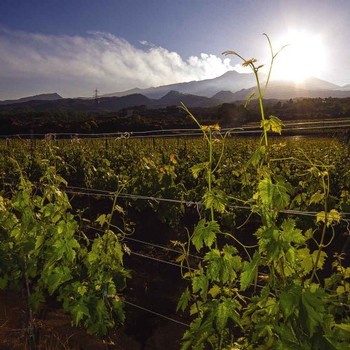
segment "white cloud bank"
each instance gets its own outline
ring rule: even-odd
[[[16,81],[20,84],[24,80],[29,87],[31,79],[36,85],[36,91],[40,85],[47,91],[47,87],[52,86],[51,91],[57,91],[67,97],[80,96],[90,96],[95,86],[103,93],[120,91],[137,87],[141,88],[194,80],[200,80],[219,76],[230,70],[238,68],[232,65],[229,58],[222,58],[215,55],[203,53],[199,56],[192,56],[185,61],[178,53],[151,44],[146,41],[141,41],[141,48],[137,48],[125,40],[108,33],[96,32],[89,33],[85,36],[64,36],[46,35],[0,29],[0,79]],[[0,86],[2,91],[6,87]]]

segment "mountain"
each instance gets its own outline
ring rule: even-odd
[[[218,105],[222,103],[219,99],[205,97],[196,95],[184,94],[177,91],[171,91],[159,99],[151,99],[141,94],[132,94],[120,97],[101,97],[97,99],[85,99],[79,98],[73,99],[45,100],[31,100],[20,103],[17,102],[0,106],[0,111],[48,111],[54,109],[58,111],[77,111],[110,112],[117,112],[122,109],[135,107],[136,106],[144,106],[148,108],[161,108],[169,106],[180,105],[182,101],[187,107],[210,107]]]
[[[122,92],[112,93],[105,94],[100,97],[122,97],[135,94],[142,94],[143,91],[148,89],[133,88]]]
[[[221,101],[219,102],[221,103],[230,103],[233,101],[235,101],[235,94],[230,91],[221,91],[217,93],[211,98]]]
[[[298,98],[325,98],[329,97],[340,98],[350,97],[350,90],[342,90],[339,86],[316,78],[311,78],[297,84],[291,81],[270,81],[268,88],[264,96],[267,99],[279,99],[284,100]],[[234,93],[231,101],[245,101],[254,91],[257,97],[257,90],[254,86],[248,89],[243,89]]]
[[[183,103],[188,107],[211,107],[220,105],[224,103],[243,102],[254,92],[257,97],[254,74],[244,74],[233,71],[229,71],[218,78],[167,85],[145,89],[136,88],[122,92],[102,96],[97,99],[72,98],[66,100],[56,93],[32,96],[16,100],[0,102],[1,111],[46,111],[53,110],[64,111],[118,112],[122,109],[138,106],[144,106],[148,108],[159,108],[177,105]],[[314,77],[310,77],[301,82],[271,80],[263,98],[284,100],[300,98],[323,98],[332,97],[339,98],[350,97],[350,84],[342,87]],[[261,80],[262,90],[264,87],[264,78],[262,75]]]
[[[44,93],[46,94],[42,94],[31,96],[25,97],[18,99],[12,100],[8,100],[0,101],[0,105],[6,105],[13,104],[22,103],[30,101],[50,101],[64,99],[59,94],[55,93]]]
[[[343,86],[339,89],[344,90],[350,90],[350,84],[347,84]]]
[[[113,96],[120,97],[133,93],[139,93],[153,99],[158,99],[165,95],[171,91],[177,91],[184,94],[199,95],[199,96],[210,97],[222,90],[235,91],[245,88],[249,88],[255,84],[255,79],[254,74],[245,74],[234,71],[229,71],[216,78],[197,81],[193,81],[148,88],[144,89],[138,89],[140,88],[104,95],[101,97],[109,97]]]
[[[221,103],[220,100],[203,96],[194,95],[190,94],[184,94],[180,92],[176,91],[170,91],[165,95],[161,98],[157,100],[153,100],[154,105],[162,107],[174,105],[179,105],[183,103],[188,107],[209,107],[218,105]]]
[[[146,107],[150,107],[155,103],[152,100],[140,94],[133,94],[121,97],[110,97],[100,98],[96,100],[94,99],[69,98],[69,99],[62,98],[58,100],[31,100],[26,102],[0,105],[0,111],[14,111],[18,112],[33,111],[46,111],[55,110],[63,112],[70,111],[80,111],[85,112],[89,111],[94,112],[117,112],[125,108],[136,106],[145,105]]]
[[[104,109],[112,111],[118,111],[124,108],[135,106],[139,106],[143,105],[147,107],[152,107],[153,101],[147,97],[141,94],[136,93],[120,97],[111,97],[99,98],[97,101],[98,109]],[[95,105],[96,105],[96,101],[92,101]]]
[[[337,90],[341,88],[341,87],[337,85],[321,79],[314,77],[308,77],[302,81],[298,82],[297,83],[291,80],[275,80],[271,82],[274,84],[286,84],[290,85],[307,90]]]
[[[223,102],[231,102],[237,99],[237,95],[231,99],[229,92],[236,94],[238,91],[239,100],[246,98],[250,94],[246,90],[250,91],[256,82],[254,74],[239,73],[235,71],[228,71],[217,78],[173,84],[143,89],[138,88],[120,92],[104,95],[106,97],[115,96],[120,97],[136,93],[141,94],[152,99],[159,99],[167,94],[171,91],[176,91],[183,94],[193,95],[197,95],[205,97],[213,97]],[[291,81],[270,81],[268,92],[269,98],[281,98],[286,99],[298,97],[318,97],[316,91],[322,91],[319,97],[326,97],[330,96],[337,97],[343,97],[345,93],[336,92],[329,94],[329,91],[350,91],[350,84],[346,85],[342,87],[314,77],[310,77],[299,83]],[[266,77],[261,75],[260,79],[263,86]],[[215,95],[222,91],[226,91],[226,97],[222,93],[218,97]],[[313,91],[311,94],[307,91]],[[291,92],[291,96],[287,95]],[[345,94],[349,96],[349,93]]]

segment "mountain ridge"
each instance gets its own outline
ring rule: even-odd
[[[143,105],[149,108],[159,108],[183,103],[190,107],[210,107],[224,103],[232,103],[246,100],[254,91],[256,97],[255,76],[251,73],[239,73],[235,71],[229,71],[216,78],[165,85],[143,89],[139,88],[130,89],[125,91],[102,95],[97,98],[63,98],[57,93],[40,94],[15,100],[0,101],[0,105],[3,110],[7,106],[17,109],[14,105],[26,105],[30,108],[48,109],[53,108],[60,108],[64,110],[100,110],[105,109],[114,111],[139,105]],[[271,80],[264,96],[265,98],[285,100],[293,98],[325,98],[329,97],[340,98],[350,97],[350,84],[340,86],[314,77],[310,77],[299,83],[286,80]],[[265,83],[262,75],[261,85],[263,88]]]
[[[50,101],[63,99],[63,97],[59,95],[59,94],[55,92],[56,93],[43,93],[41,94],[24,97],[17,99],[12,99],[0,101],[0,105],[7,105],[11,104],[24,103],[30,101],[36,101],[34,100],[41,101]]]
[[[210,79],[208,79],[164,85],[156,87],[151,87],[143,89],[137,88],[103,95],[100,97],[121,97],[131,93],[140,93],[150,98],[159,99],[171,91],[177,91],[185,94],[189,94],[207,97],[211,97],[216,93],[222,90],[233,90],[235,91],[255,85],[255,78],[253,73],[239,73],[235,71],[229,71],[218,77]]]
[[[228,91],[235,93],[244,89],[252,89],[256,83],[255,77],[253,73],[241,73],[231,70],[216,78],[172,84],[164,85],[156,87],[144,88],[146,89],[137,88],[119,92],[111,93],[101,96],[104,97],[120,97],[125,96],[131,93],[139,93],[153,99],[159,99],[171,91],[177,91],[182,93],[207,97],[212,97],[220,91]],[[350,91],[350,84],[345,85],[343,87],[315,77],[308,77],[303,81],[296,83],[290,80],[271,80],[269,84],[280,85],[285,89],[287,85],[294,90],[297,88],[300,90],[335,90]],[[262,86],[265,84],[266,78],[263,74],[261,77],[261,82]]]

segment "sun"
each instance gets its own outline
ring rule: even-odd
[[[326,68],[326,48],[323,42],[322,36],[318,34],[313,34],[302,31],[290,31],[286,36],[281,38],[278,42],[280,46],[273,45],[278,49],[284,45],[286,45],[277,56],[274,63],[272,74],[272,80],[291,80],[297,83],[302,82],[309,77],[320,77]]]

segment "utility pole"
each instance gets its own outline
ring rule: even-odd
[[[99,103],[99,99],[98,92],[99,92],[97,88],[95,88],[94,92],[94,96],[95,104],[97,105]]]

